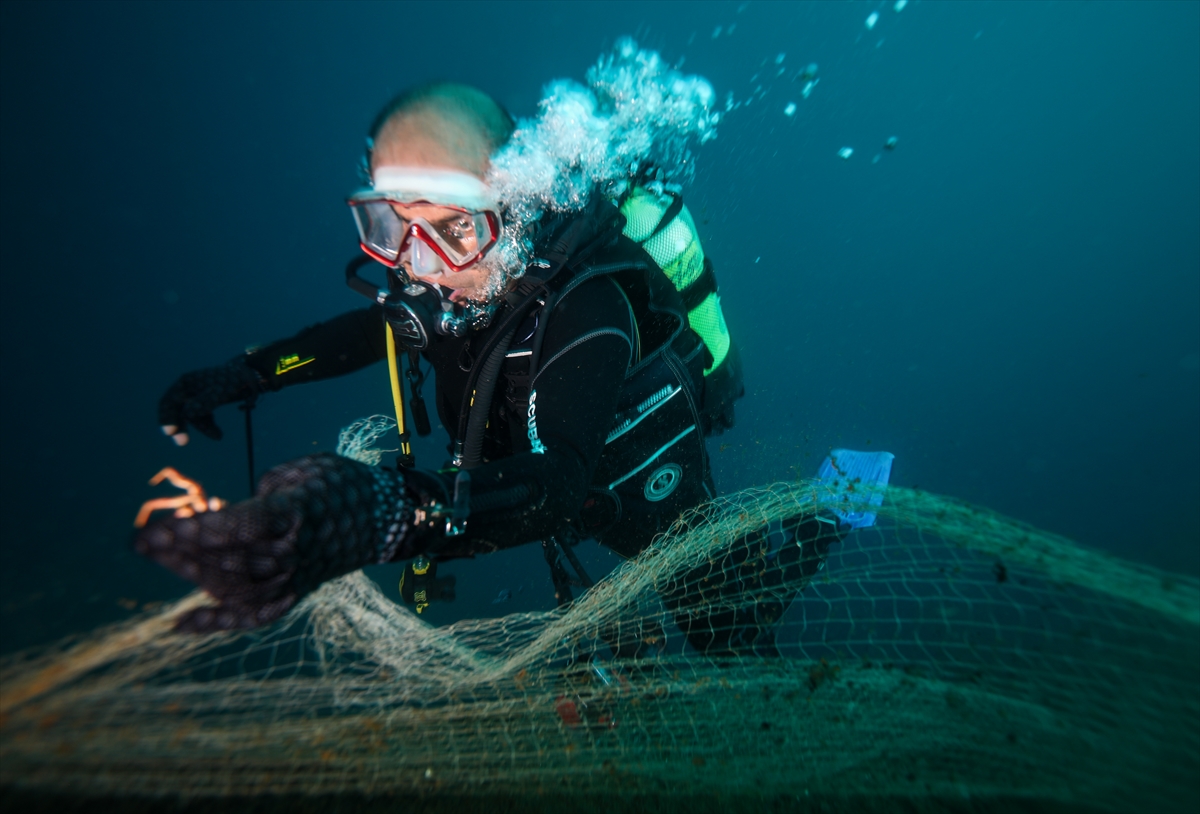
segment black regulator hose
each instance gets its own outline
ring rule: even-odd
[[[469,470],[479,465],[482,461],[482,450],[484,434],[489,419],[490,407],[499,373],[515,331],[514,327],[506,332],[495,346],[487,358],[476,381],[464,443],[462,468]]]

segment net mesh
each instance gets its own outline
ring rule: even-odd
[[[399,451],[395,449],[381,449],[374,445],[382,439],[389,436],[396,430],[397,424],[394,418],[378,414],[356,420],[340,431],[335,454],[354,459],[372,466],[380,465],[384,453]]]
[[[785,570],[791,579],[747,581],[752,595],[725,590],[730,569],[769,571],[768,524],[818,513],[823,485],[810,480],[739,493],[684,516],[637,559],[626,562],[566,609],[433,626],[389,600],[361,572],[327,584],[269,630],[196,637],[171,633],[172,619],[207,599],[199,592],[162,611],[42,650],[8,657],[0,669],[0,782],[11,788],[67,790],[77,794],[252,798],[262,795],[420,795],[424,811],[451,797],[459,807],[499,798],[520,799],[525,810],[622,808],[654,798],[660,810],[762,810],[765,801],[823,801],[824,810],[860,810],[875,800],[902,800],[909,811],[944,810],[945,800],[1017,799],[1101,810],[1196,811],[1200,760],[1200,587],[1195,580],[1125,563],[981,509],[918,491],[889,487],[875,527],[851,533],[829,548],[825,568]],[[780,657],[700,652],[685,644],[674,621],[692,612],[708,624],[801,590],[775,629]]]

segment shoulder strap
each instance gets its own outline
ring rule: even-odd
[[[640,256],[644,253],[630,240],[625,243],[630,251],[621,252],[610,262],[594,265],[571,263],[568,272],[561,273],[546,285],[547,295],[526,312],[526,320],[536,314],[536,323],[530,336],[509,351],[503,374],[507,380],[507,401],[512,409],[519,411],[527,404],[532,388],[532,383],[540,368],[543,342],[552,313],[563,297],[583,282],[599,276],[623,277],[621,273],[634,267],[635,259],[632,255],[634,250]],[[630,304],[630,317],[637,331],[637,318]],[[622,217],[617,227],[618,233],[623,223]]]
[[[649,235],[637,242],[644,245],[668,227],[675,219],[679,215],[683,208],[683,201],[682,196],[672,192],[668,192],[664,194],[672,196],[672,202],[664,212],[658,223]]]
[[[717,283],[712,264],[709,258],[705,257],[702,272],[698,277],[679,291],[685,307],[689,312],[701,304],[710,294],[717,292]]]

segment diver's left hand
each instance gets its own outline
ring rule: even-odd
[[[180,617],[176,629],[199,633],[260,626],[278,619],[323,582],[379,560],[382,543],[376,524],[375,504],[379,472],[351,459],[323,453],[280,465],[262,477],[256,497],[225,508],[161,520],[137,532],[135,550],[203,588],[221,603],[217,606],[197,608]],[[386,473],[393,480],[399,473]]]

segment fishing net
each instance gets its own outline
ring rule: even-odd
[[[728,569],[769,571],[765,526],[819,513],[824,485],[810,480],[740,493],[698,509],[564,610],[433,626],[387,599],[361,572],[327,584],[271,629],[197,637],[171,633],[172,619],[208,599],[197,593],[161,611],[37,652],[8,657],[0,673],[0,783],[11,791],[154,800],[164,795],[213,802],[346,798],[419,800],[419,810],[683,810],[987,810],[987,802],[1049,805],[1052,810],[1195,811],[1200,803],[1200,587],[1198,581],[1123,562],[978,508],[922,492],[888,487],[875,524],[829,545],[825,567],[782,582],[759,581],[752,597],[729,591]],[[803,588],[776,628],[779,657],[699,652],[684,642],[675,621],[692,613],[710,621],[770,604]]]

